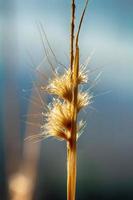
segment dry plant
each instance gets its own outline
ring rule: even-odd
[[[67,200],[75,200],[76,190],[76,178],[77,146],[77,141],[85,125],[85,121],[79,121],[78,116],[79,112],[85,107],[90,104],[92,99],[92,95],[85,91],[81,90],[80,85],[87,83],[88,79],[86,67],[84,65],[80,65],[79,58],[80,58],[79,51],[79,35],[82,23],[87,6],[89,0],[86,0],[85,6],[82,13],[76,35],[75,33],[75,0],[72,0],[71,32],[70,41],[70,63],[69,68],[64,68],[64,73],[60,74],[56,71],[51,61],[48,57],[48,53],[44,44],[43,38],[42,34],[45,33],[42,26],[40,32],[42,40],[45,53],[47,57],[52,70],[53,76],[49,81],[47,86],[42,86],[41,88],[42,92],[45,92],[53,96],[52,101],[49,105],[45,105],[43,109],[47,112],[42,112],[43,118],[43,123],[41,127],[41,133],[37,135],[34,135],[28,138],[33,140],[51,137],[51,136],[55,137],[60,140],[65,140],[67,145]],[[58,62],[53,51],[52,50],[49,43],[48,44],[50,49],[57,62]],[[43,100],[41,105],[44,105]],[[47,39],[46,34],[45,37]]]

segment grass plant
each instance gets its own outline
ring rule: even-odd
[[[86,69],[84,65],[80,65],[80,58],[79,39],[79,35],[81,28],[85,12],[88,4],[88,0],[86,0],[84,9],[83,10],[77,30],[77,32],[75,35],[75,11],[76,7],[75,4],[75,0],[72,0],[71,9],[71,23],[70,46],[70,63],[68,68],[64,68],[63,74],[60,74],[57,72],[49,59],[48,60],[51,66],[53,77],[49,80],[47,85],[42,87],[42,91],[47,93],[52,96],[52,100],[50,104],[46,105],[45,110],[47,112],[42,112],[43,118],[44,118],[43,123],[41,127],[41,133],[37,135],[31,137],[32,139],[41,138],[39,139],[50,137],[55,137],[60,140],[65,140],[67,148],[67,200],[75,200],[76,196],[76,191],[77,157],[77,141],[83,128],[84,128],[85,122],[79,120],[78,117],[79,112],[92,102],[92,95],[87,92],[82,90],[80,86],[87,83],[88,78]],[[51,48],[49,42],[48,44],[54,57],[56,58],[54,53]],[[41,31],[41,34],[43,45],[44,43]],[[45,52],[48,56],[45,46],[44,47]]]

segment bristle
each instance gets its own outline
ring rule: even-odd
[[[87,106],[91,103],[92,95],[90,95],[86,92],[79,92],[78,97],[77,108],[78,112],[82,109]]]
[[[88,75],[87,72],[86,67],[82,66],[79,71],[78,83],[81,84],[87,83],[88,79]]]
[[[84,129],[86,125],[86,121],[80,120],[82,121],[79,121],[77,128],[77,140],[78,140],[80,136],[81,136],[84,131]]]

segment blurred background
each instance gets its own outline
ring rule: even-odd
[[[42,97],[40,98],[40,91],[38,93],[38,86],[44,84],[46,79],[50,77],[50,68],[47,61],[44,58],[43,46],[39,29],[38,24],[42,23],[49,42],[59,61],[68,67],[69,61],[70,10],[71,6],[70,0],[22,0],[0,0],[0,90],[1,94],[0,105],[0,200],[28,200],[32,199],[37,200],[59,200],[66,199],[66,146],[65,142],[61,142],[54,139],[48,139],[37,143],[29,142],[24,143],[24,138],[39,133],[39,126],[42,120],[40,114],[43,108],[41,101],[43,97],[48,103],[50,99],[41,93]],[[92,91],[94,96],[94,103],[80,116],[87,120],[87,127],[78,142],[77,200],[113,200],[117,199],[126,200],[133,200],[133,194],[133,93],[132,89],[133,81],[133,20],[133,0],[91,0],[89,4],[81,31],[80,40],[81,63],[83,63],[89,55],[93,55],[88,66],[91,72],[88,77],[92,80],[86,87],[92,87]],[[78,24],[82,10],[84,6],[84,1],[76,0],[76,20]],[[52,55],[48,55],[57,68],[61,67],[58,62],[55,62]],[[102,71],[99,81],[96,79]],[[38,65],[39,72],[35,71]],[[48,45],[46,38],[44,44]],[[37,86],[34,85],[36,80]]]

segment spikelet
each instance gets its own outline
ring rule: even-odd
[[[68,140],[70,136],[69,132],[71,128],[71,113],[70,104],[68,103],[62,103],[59,99],[55,100],[54,98],[54,100],[51,107],[51,105],[50,105],[47,113],[45,114],[46,118],[46,122],[42,127],[43,133],[46,134],[57,137],[57,138],[64,139]]]
[[[49,85],[47,87],[47,92],[58,96],[58,97],[68,101],[71,102],[72,100],[72,90],[71,77],[71,73],[69,69],[67,70],[66,70],[64,74],[60,76],[59,75],[54,78],[54,79],[50,81]],[[85,68],[82,67],[80,71],[79,70],[78,84],[88,83],[87,82],[88,79],[87,76],[85,69]]]
[[[71,82],[71,75],[70,70],[64,72],[66,73],[60,76],[59,75],[52,80],[50,82],[47,88],[48,93],[50,93],[56,95],[60,98],[67,100],[70,102],[71,102],[72,98]]]
[[[62,102],[58,99],[54,99],[52,105],[49,105],[48,107],[48,111],[45,115],[44,113],[45,119],[45,123],[41,127],[42,132],[40,136],[46,138],[51,136],[56,137],[56,138],[61,140],[65,140],[69,141],[69,140],[71,137],[72,116],[71,104],[68,102]],[[87,93],[81,93],[80,95],[78,109],[79,110],[81,109],[89,103]],[[86,122],[81,121],[77,124],[77,139],[80,132],[82,128],[83,130],[84,124]]]

